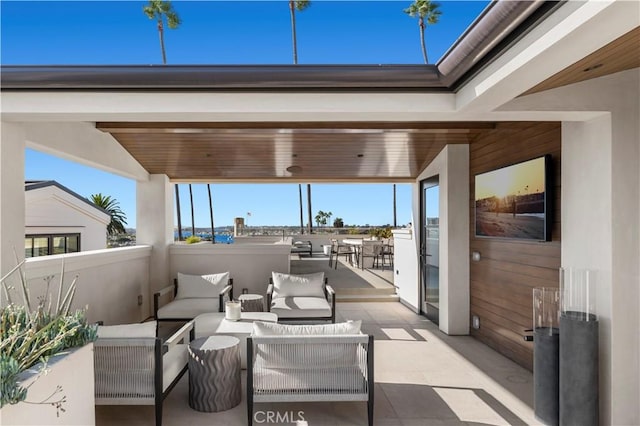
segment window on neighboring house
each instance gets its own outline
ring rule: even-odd
[[[76,252],[80,251],[80,234],[51,234],[47,235],[25,235],[25,257],[33,257],[44,256],[54,254],[59,254]]]

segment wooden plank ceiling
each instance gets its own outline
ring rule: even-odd
[[[636,28],[563,70],[540,83],[523,94],[526,95],[543,91],[558,87],[631,69],[640,67],[640,26]]]
[[[412,182],[447,144],[469,144],[480,134],[494,128],[496,123],[474,122],[419,123],[377,122],[345,122],[317,123],[313,122],[243,123],[107,122],[98,122],[95,127],[110,134],[151,174],[165,174],[175,182]]]

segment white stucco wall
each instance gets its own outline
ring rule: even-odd
[[[32,301],[36,301],[46,290],[46,283],[43,277],[52,276],[50,293],[57,297],[63,258],[65,269],[64,294],[74,277],[78,275],[77,288],[72,309],[78,309],[88,306],[87,317],[90,322],[101,320],[107,325],[139,322],[148,317],[150,304],[147,296],[149,284],[149,260],[152,250],[151,246],[136,246],[39,257],[27,259],[25,266]],[[13,286],[20,285],[15,276],[11,278]],[[138,295],[143,295],[143,305],[138,305]],[[15,300],[23,300],[19,296]]]
[[[110,220],[109,215],[91,206],[59,188],[52,185],[46,187],[28,190],[25,194],[25,234],[54,234],[77,233],[81,235],[80,247],[81,251],[105,249],[107,245],[107,226]]]
[[[14,251],[20,261],[24,256],[24,249],[25,198],[24,185],[25,138],[23,127],[14,124],[2,122],[0,126],[1,137],[0,150],[0,276],[9,272],[16,264]]]
[[[231,276],[234,280],[234,295],[240,295],[243,288],[247,288],[249,293],[265,295],[272,271],[290,273],[290,244],[240,244],[242,245],[201,243],[190,245],[176,244],[170,246],[170,276],[171,280],[176,277],[178,272],[189,274],[209,274],[229,271]],[[169,284],[173,281],[168,281],[165,285]]]
[[[420,305],[419,294],[419,275],[418,250],[414,233],[415,228],[397,230],[393,231],[394,239],[394,284],[401,302],[415,311],[419,312]]]
[[[438,250],[440,269],[440,293],[439,328],[444,332],[451,335],[464,335],[469,333],[469,225],[468,207],[469,203],[469,156],[468,145],[447,145],[419,176],[413,187],[413,214],[416,254],[421,243],[419,230],[420,206],[420,181],[438,175],[440,190],[439,194],[440,210],[440,245]],[[401,278],[396,276],[396,286],[403,287],[412,285]],[[416,277],[419,277],[419,268],[417,264]],[[419,278],[413,285],[419,286]]]

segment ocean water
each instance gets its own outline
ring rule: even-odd
[[[223,244],[232,244],[234,241],[233,236],[227,235],[215,234],[215,242]],[[196,233],[196,235],[203,239],[211,238],[211,233]],[[186,238],[192,235],[192,233],[188,231],[183,231],[183,238]],[[174,239],[178,240],[178,234],[176,230],[174,233]]]

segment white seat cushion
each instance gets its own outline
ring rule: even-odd
[[[177,344],[173,348],[163,355],[163,391],[165,391],[171,383],[185,366],[187,365],[188,359],[187,344]]]
[[[177,275],[178,287],[176,297],[176,299],[206,297],[216,297],[222,291],[229,281],[229,272],[225,272],[220,274],[198,275],[191,275],[179,273]]]
[[[137,338],[156,337],[156,333],[157,325],[156,321],[148,321],[150,322],[104,326],[98,326],[97,333],[99,338]]]
[[[270,312],[276,313],[279,319],[294,318],[307,318],[332,317],[331,306],[327,300],[323,297],[277,297],[272,300]]]
[[[201,314],[206,313],[219,312],[219,297],[214,297],[212,298],[197,298],[177,299],[169,303],[158,310],[158,319],[166,319],[187,318],[192,319]]]

